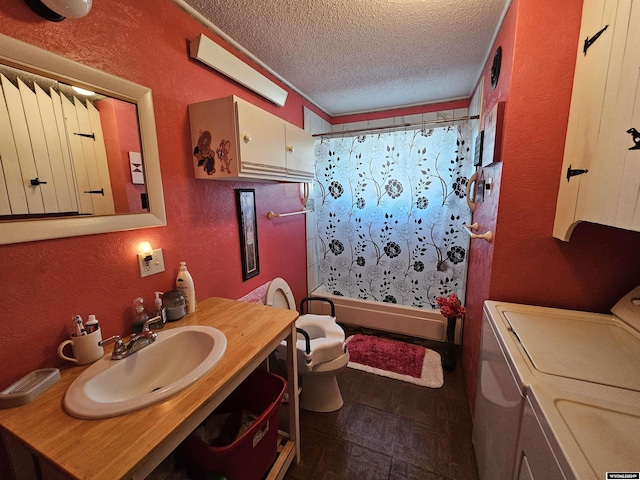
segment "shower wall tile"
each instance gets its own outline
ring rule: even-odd
[[[441,120],[443,117],[444,111],[440,112],[429,112],[422,114],[422,121],[425,122],[429,122]]]
[[[381,119],[371,120],[367,121],[367,128],[375,129],[376,128],[381,128],[391,126],[395,125],[394,124],[394,119],[392,118],[384,118],[386,119]]]
[[[303,107],[304,125],[304,129],[312,134],[316,134],[327,133],[331,132],[331,125],[325,120],[307,107]]]
[[[402,125],[414,123],[419,123],[423,121],[423,114],[415,114],[411,115],[393,117],[393,125]]]
[[[307,269],[307,278],[309,294],[316,289],[321,285],[321,281],[319,268],[319,264],[315,264]]]
[[[316,264],[318,260],[315,247],[315,238],[312,238],[307,240],[307,267],[311,267]]]
[[[463,108],[461,109],[454,109],[453,112],[454,118],[464,117],[465,116],[469,115],[469,109],[467,108]]]

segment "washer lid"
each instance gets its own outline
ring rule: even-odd
[[[635,329],[640,331],[640,286],[634,289],[626,295],[619,301],[616,304],[611,310],[613,314]]]
[[[503,313],[512,330],[519,340],[535,369],[542,373],[611,386],[619,387],[640,392],[640,333],[625,323],[612,316],[600,315],[564,315],[560,313],[544,315],[506,309]]]
[[[630,392],[611,391],[609,395],[604,391],[593,391],[594,387],[584,389],[570,390],[554,388],[547,385],[533,384],[528,396],[534,411],[539,418],[545,418],[540,423],[557,458],[564,460],[563,469],[568,464],[574,475],[564,472],[567,478],[577,478],[585,480],[599,480],[607,478],[606,472],[638,472],[638,449],[640,445],[640,410],[638,406],[638,394]]]

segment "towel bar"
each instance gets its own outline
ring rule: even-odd
[[[309,209],[305,209],[300,211],[288,213],[277,213],[270,211],[267,216],[271,220],[275,218],[277,218],[295,215],[301,214],[305,214],[312,211],[312,210]]]

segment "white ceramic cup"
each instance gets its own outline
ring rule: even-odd
[[[100,327],[94,332],[81,336],[71,336],[69,340],[66,340],[59,345],[57,352],[60,358],[76,363],[79,365],[85,365],[93,362],[104,356],[104,348],[98,344],[102,339]],[[73,357],[66,356],[63,351],[65,347],[70,344],[71,346]]]

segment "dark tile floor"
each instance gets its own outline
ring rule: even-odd
[[[301,462],[290,467],[284,480],[433,480],[440,479],[463,480],[478,480],[471,438],[472,424],[462,371],[459,364],[453,372],[445,372],[445,385],[439,389],[431,389],[348,368],[337,376],[345,403],[340,411],[329,413],[300,412],[301,430]]]

